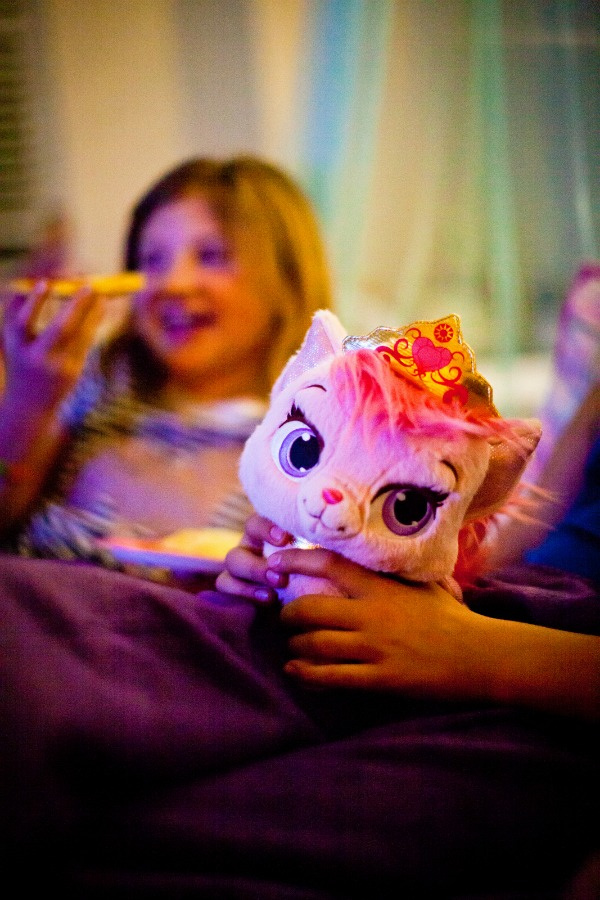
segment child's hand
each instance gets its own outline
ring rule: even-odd
[[[36,325],[42,308],[49,296],[47,282],[42,281],[27,295],[15,293],[3,296],[4,304],[2,334],[6,385],[5,392],[6,399],[24,410],[50,410],[60,404],[77,382],[94,341],[102,316],[103,298],[84,287],[67,300],[61,302],[57,313],[40,333]]]
[[[453,596],[436,584],[406,585],[363,568],[329,551],[317,549],[276,551],[267,562],[274,574],[298,573],[327,578],[339,586],[350,599],[318,595],[301,597],[283,606],[281,620],[295,632],[288,642],[292,657],[285,670],[309,686],[400,690],[405,696],[443,699],[464,698],[481,689],[469,668],[471,658],[465,642],[477,638],[478,616],[457,602]]]
[[[276,588],[284,587],[288,581],[287,575],[274,572],[263,555],[263,546],[265,542],[284,547],[292,537],[284,532],[270,521],[254,514],[247,522],[244,533],[239,545],[228,553],[225,560],[226,569],[216,579],[216,588],[223,593],[244,597],[261,602],[273,602],[277,600]]]

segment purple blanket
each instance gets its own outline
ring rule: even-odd
[[[21,891],[59,889],[61,898],[278,898],[293,900],[364,897],[559,898],[563,886],[590,852],[600,846],[597,727],[505,708],[408,703],[396,697],[340,692],[305,692],[290,685],[281,671],[286,646],[275,609],[256,610],[241,602],[217,603],[89,565],[1,556],[0,560],[2,729],[0,741],[1,845],[6,853],[4,875],[17,875]],[[487,614],[522,618],[593,633],[600,631],[598,594],[590,584],[539,569],[524,588],[522,571],[510,573],[515,584],[491,581],[471,592],[470,602]]]

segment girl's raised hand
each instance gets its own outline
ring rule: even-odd
[[[23,409],[51,409],[60,404],[77,382],[94,341],[102,317],[103,297],[84,287],[68,299],[61,301],[57,312],[41,332],[36,326],[42,309],[49,296],[48,282],[40,281],[29,294],[5,293],[2,329],[3,357],[5,372],[5,401],[21,404]]]

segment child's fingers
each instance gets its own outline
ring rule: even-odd
[[[102,317],[103,307],[103,298],[93,293],[88,287],[84,287],[67,301],[62,303],[56,315],[41,333],[39,339],[41,346],[58,350],[71,345],[76,349],[89,346]]]
[[[290,638],[288,642],[289,650],[293,656],[318,662],[359,662],[372,661],[375,657],[373,648],[367,645],[359,632],[348,630],[340,630],[323,629],[301,633]]]
[[[275,552],[268,558],[269,568],[277,572],[291,574],[301,574],[329,579],[340,588],[344,596],[351,597],[359,597],[372,588],[373,573],[333,552],[320,549],[287,549]]]
[[[28,294],[18,293],[12,293],[8,295],[4,306],[3,317],[5,328],[13,328],[28,337],[32,336],[34,323],[48,297],[49,291],[47,280],[39,280]]]
[[[267,565],[266,561],[262,556],[252,549],[239,545],[228,552],[225,558],[225,567],[229,574],[239,579],[263,583],[267,583],[265,576]]]
[[[237,582],[250,582],[255,587],[281,588],[287,585],[289,579],[285,573],[276,573],[268,568],[268,564],[264,557],[256,552],[241,545],[229,551],[225,559],[225,572]]]
[[[368,663],[355,663],[351,662],[341,663],[324,663],[316,662],[305,659],[292,659],[285,665],[284,670],[287,674],[303,683],[306,687],[335,688],[365,688],[378,686],[378,670],[376,666]]]
[[[243,546],[257,550],[262,553],[262,548],[265,543],[269,543],[277,546],[283,546],[292,538],[289,534],[281,529],[268,519],[258,515],[254,514],[247,520],[241,544]]]
[[[274,602],[277,598],[276,588],[284,587],[288,582],[288,576],[284,573],[276,573],[271,570],[262,553],[264,542],[272,542],[285,543],[290,537],[270,521],[255,514],[248,519],[243,536],[238,546],[229,551],[225,559],[225,570],[217,577],[216,586],[221,592],[244,597],[261,602]]]
[[[235,577],[225,570],[218,575],[215,584],[216,589],[220,592],[237,596],[252,597],[256,586]]]
[[[95,342],[104,314],[104,303],[102,298],[96,295],[89,304],[85,304],[78,310],[78,314],[70,327],[70,334],[68,340],[68,344],[73,351],[79,355],[86,354]]]
[[[346,631],[352,631],[360,629],[363,623],[364,615],[364,608],[353,599],[321,595],[307,595],[291,601],[283,607],[281,615],[282,622],[289,627],[303,631],[308,630],[322,629]]]
[[[246,581],[235,577],[226,570],[219,574],[215,582],[215,586],[219,592],[249,599],[256,602],[264,603],[275,602],[278,598],[275,590],[267,586]]]

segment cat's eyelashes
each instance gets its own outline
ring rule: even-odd
[[[300,421],[306,423],[307,421],[303,412],[295,403],[293,403],[289,412],[286,419],[286,422],[295,421]]]
[[[418,533],[425,529],[434,518],[438,507],[444,502],[448,495],[428,488],[411,485],[390,485],[380,490],[372,502],[371,516],[380,517],[387,529],[400,536],[410,536]]]
[[[278,429],[271,441],[271,451],[273,459],[281,472],[292,479],[304,478],[318,464],[323,446],[323,440],[315,428],[305,421],[301,413],[298,417],[290,418]]]

